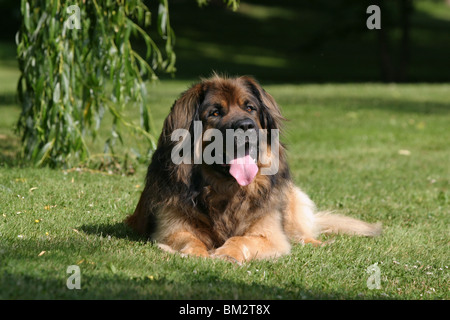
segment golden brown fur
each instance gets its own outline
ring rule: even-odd
[[[218,257],[239,262],[255,259],[273,258],[289,253],[292,242],[322,244],[317,238],[321,233],[330,232],[373,236],[381,233],[381,227],[352,218],[328,213],[317,213],[313,202],[291,180],[283,146],[279,145],[279,169],[275,175],[262,175],[259,171],[251,184],[240,186],[232,177],[222,173],[213,166],[204,164],[174,164],[171,160],[171,150],[179,143],[170,139],[173,130],[181,128],[192,131],[193,121],[202,121],[205,130],[230,124],[244,117],[252,119],[259,129],[281,129],[283,118],[275,100],[251,77],[225,78],[214,76],[191,87],[176,101],[164,123],[163,129],[146,178],[146,185],[133,215],[129,216],[126,221],[138,233],[149,236],[165,250],[206,257]],[[206,115],[211,105],[221,105],[221,118]],[[256,112],[244,108],[246,104],[256,105]],[[265,156],[272,160],[271,146],[269,141],[268,152]],[[263,167],[259,159],[257,165]]]

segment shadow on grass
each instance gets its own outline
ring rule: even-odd
[[[144,241],[148,240],[148,237],[141,236],[135,232],[123,222],[119,222],[112,224],[104,224],[84,225],[79,228],[81,232],[82,231],[88,234],[105,237],[110,236],[120,239],[127,239],[133,241]]]
[[[9,167],[13,166],[17,166],[21,164],[19,157],[20,153],[20,139],[18,136],[10,134],[4,134],[0,133],[0,165],[5,165]]]
[[[450,106],[448,103],[431,101],[416,101],[403,98],[396,99],[383,97],[381,92],[377,96],[367,97],[359,97],[340,95],[337,97],[322,97],[318,94],[312,98],[297,93],[295,100],[291,100],[290,104],[297,104],[303,108],[306,105],[319,105],[335,109],[339,108],[345,111],[383,110],[398,113],[415,113],[421,115],[446,114],[450,113]],[[283,105],[283,99],[290,99],[289,94],[284,95],[286,96],[280,96],[281,106]],[[296,119],[287,119],[291,121]],[[338,88],[336,92],[338,93]]]
[[[0,107],[1,109],[2,105],[14,105],[18,104],[18,100],[16,95],[11,93],[1,93],[0,96]]]
[[[248,279],[246,269],[261,264],[262,268],[273,262],[267,261],[257,261],[239,266],[223,261],[199,258],[184,258],[179,255],[156,251],[149,247],[143,251],[121,246],[121,252],[127,250],[128,254],[120,257],[126,257],[126,261],[117,261],[114,248],[104,249],[104,241],[86,241],[74,233],[74,237],[50,240],[21,239],[23,240],[9,239],[0,246],[0,299],[179,299],[215,300],[220,299],[268,299],[285,300],[308,299],[384,299],[365,289],[349,292],[344,288],[331,289],[320,284],[307,284],[301,277],[294,281],[280,274],[277,282],[264,283],[260,280],[254,281]],[[127,227],[120,223],[115,224],[85,225],[80,228],[83,232],[101,237],[109,235],[119,238],[142,240],[134,235]],[[81,274],[81,290],[69,290],[66,285],[68,278],[67,267],[74,264],[79,265]],[[45,254],[37,255],[45,249]],[[149,255],[143,258],[142,253]],[[112,263],[116,265],[113,270]]]
[[[200,300],[223,299],[261,299],[269,297],[276,299],[284,298],[288,299],[305,298],[313,299],[317,298],[330,299],[330,295],[322,294],[315,296],[305,292],[301,294],[302,290],[293,295],[280,288],[254,284],[248,285],[231,281],[214,279],[210,276],[203,279],[198,276],[196,280],[188,279],[184,282],[179,282],[164,278],[151,280],[146,277],[130,279],[106,273],[98,277],[82,274],[81,281],[81,290],[69,290],[66,285],[65,270],[62,270],[60,279],[48,274],[38,276],[31,274],[17,274],[9,272],[1,272],[0,283],[0,299],[125,299],[196,299]],[[258,292],[254,296],[250,296],[248,292]],[[214,287],[210,285],[214,282]]]
[[[138,277],[131,277],[121,273],[115,274],[106,269],[95,272],[86,271],[81,267],[80,290],[71,290],[67,288],[67,280],[70,275],[66,271],[67,266],[61,266],[60,270],[50,272],[46,270],[37,270],[19,273],[8,271],[0,271],[0,299],[112,299],[131,300],[142,299],[155,300],[166,299],[177,300],[181,299],[214,300],[304,300],[357,299],[378,299],[370,295],[365,295],[361,293],[357,295],[348,295],[345,290],[335,291],[316,289],[308,289],[298,285],[285,287],[243,282],[224,279],[218,271],[213,269],[201,275],[190,275],[187,269],[191,267],[187,263],[185,269],[181,264],[178,272],[181,279],[175,279],[171,276],[158,276],[151,278],[144,274]],[[378,297],[383,300],[387,297]],[[234,267],[230,263],[230,268]]]

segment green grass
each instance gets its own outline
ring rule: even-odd
[[[274,261],[255,261],[239,266],[222,261],[183,257],[162,252],[151,243],[135,235],[121,221],[134,210],[143,187],[146,166],[138,166],[134,175],[128,176],[85,170],[63,170],[37,169],[22,163],[17,158],[21,141],[13,132],[20,110],[14,97],[18,75],[14,44],[0,44],[0,299],[444,299],[449,299],[450,133],[450,84],[427,84],[325,83],[332,81],[365,81],[379,78],[375,36],[368,32],[362,39],[333,37],[330,17],[335,13],[312,7],[304,1],[290,1],[280,6],[267,1],[256,4],[243,3],[240,11],[235,14],[213,6],[200,9],[190,3],[174,2],[171,20],[177,33],[178,72],[175,79],[148,86],[150,102],[158,133],[174,99],[200,75],[210,75],[211,69],[237,74],[254,74],[278,102],[288,120],[284,137],[294,180],[317,204],[320,209],[328,209],[372,222],[379,221],[385,226],[383,236],[374,239],[343,236],[327,237],[334,243],[319,248],[295,245],[291,254]],[[450,11],[442,2],[417,1],[413,21],[410,79],[414,81],[448,81],[448,31]],[[78,264],[81,271],[81,290],[70,290],[66,287],[67,267]],[[377,262],[380,269],[381,289],[369,290],[367,268]],[[143,143],[126,136],[126,143],[138,146]],[[329,39],[315,44],[315,37],[328,35]],[[294,84],[308,81],[326,82],[322,84]],[[131,109],[128,116],[138,119]]]
[[[289,148],[289,160],[296,183],[308,193],[321,209],[331,209],[370,221],[382,221],[385,234],[375,239],[333,235],[334,243],[320,248],[297,245],[293,247],[292,254],[275,261],[256,261],[237,266],[223,261],[181,257],[162,252],[151,243],[139,238],[122,224],[123,219],[133,211],[143,186],[146,167],[139,167],[133,176],[110,175],[96,172],[41,169],[14,165],[12,158],[19,142],[11,130],[20,111],[11,99],[1,102],[0,141],[2,145],[2,161],[0,171],[0,298],[13,299],[236,299],[448,299],[449,229],[450,184],[448,134],[450,85],[432,85],[329,84],[325,85],[269,85],[264,87],[278,100],[288,121],[284,138]],[[191,82],[165,81],[150,88],[150,97],[158,130],[174,99]],[[381,272],[381,289],[368,290],[366,268],[377,262]],[[81,272],[81,290],[68,290],[66,268],[71,265],[79,265]],[[2,75],[2,96],[13,96],[14,88]]]

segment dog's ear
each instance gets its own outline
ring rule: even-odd
[[[260,104],[261,108],[259,116],[261,125],[263,129],[275,129],[282,130],[282,125],[285,120],[282,115],[279,107],[272,96],[264,90],[258,82],[253,78],[248,76],[244,76],[240,78],[253,96],[257,99]]]
[[[189,186],[192,173],[193,164],[183,162],[175,164],[171,158],[172,152],[177,145],[182,148],[187,145],[190,145],[190,150],[195,150],[194,145],[194,121],[199,120],[199,108],[203,101],[207,89],[207,85],[204,81],[193,86],[182,94],[174,103],[169,114],[164,122],[162,131],[158,143],[158,147],[153,156],[151,164],[159,168],[154,170],[161,170],[161,168],[166,168],[165,172],[170,174],[162,180],[173,182],[182,188],[185,188],[180,185]],[[190,140],[187,135],[182,138],[183,143],[178,140],[172,140],[172,135],[176,129],[183,129],[190,134]]]
[[[279,141],[284,121],[287,121],[282,115],[279,107],[274,98],[262,88],[260,84],[254,79],[251,77],[245,76],[240,78],[249,91],[258,101],[260,105],[259,119],[262,129],[267,129],[267,138],[266,142],[268,148],[266,153],[260,153],[258,162],[261,163],[261,172],[266,171],[263,174],[269,175],[272,184],[289,179],[290,174],[288,165],[287,165],[284,145]],[[277,180],[278,175],[284,177],[282,180]],[[277,130],[274,137],[272,130]]]
[[[169,140],[174,130],[179,129],[191,130],[194,121],[199,120],[198,109],[204,98],[206,88],[204,83],[200,83],[195,85],[183,93],[180,98],[176,100],[172,107],[170,112],[164,122],[162,133],[162,140],[165,141]]]

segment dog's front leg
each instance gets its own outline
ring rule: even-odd
[[[179,232],[174,232],[166,237],[164,240],[158,243],[160,248],[167,251],[172,252],[176,251],[184,254],[203,257],[207,257],[209,256],[207,248],[205,244],[194,235],[187,231],[177,231]]]
[[[175,210],[165,210],[157,217],[157,228],[151,238],[156,241],[161,249],[171,252],[177,252],[184,254],[203,257],[207,257],[209,256],[207,244],[203,241],[199,237],[195,231],[195,227],[185,219],[182,214]]]
[[[213,256],[227,260],[240,263],[254,259],[260,259],[275,258],[290,252],[290,242],[285,234],[278,214],[274,213],[261,219],[252,226],[244,235],[231,237],[220,247],[215,250]]]

